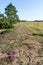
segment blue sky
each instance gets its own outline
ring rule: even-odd
[[[18,13],[16,14],[18,14],[20,19],[23,20],[43,20],[43,0],[0,0],[0,12],[4,13],[5,11],[4,10],[6,6],[10,3],[12,3],[15,7],[16,5],[16,9],[18,10]]]

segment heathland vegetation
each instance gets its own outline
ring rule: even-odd
[[[17,11],[15,6],[14,6],[10,3],[5,9],[5,14],[0,13],[0,65],[43,65],[43,22],[41,21],[26,21],[24,20],[25,21],[21,20],[23,21],[19,20],[19,16],[17,15]]]

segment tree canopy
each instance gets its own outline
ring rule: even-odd
[[[19,16],[18,18],[16,7],[11,4],[13,3],[10,3],[5,9],[5,13],[12,24],[13,23],[14,23],[19,20]]]
[[[11,3],[5,8],[5,15],[1,13],[0,13],[0,28],[10,28],[13,27],[13,24],[19,22],[19,18],[17,14],[17,10],[16,10],[16,7],[12,5],[12,3]],[[6,16],[5,16],[6,15]]]

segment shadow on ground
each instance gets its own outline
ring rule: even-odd
[[[43,37],[43,34],[41,34],[33,33],[33,36],[37,36],[35,35]]]

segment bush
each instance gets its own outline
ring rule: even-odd
[[[13,26],[13,25],[8,18],[3,15],[0,15],[0,29],[4,29],[5,28],[6,29],[14,27]]]
[[[3,22],[5,21],[1,22],[0,23],[0,29],[4,29],[13,28],[13,24],[9,23],[11,22],[5,22],[7,21]]]

